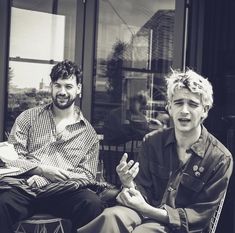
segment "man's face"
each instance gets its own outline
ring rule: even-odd
[[[81,86],[77,84],[75,75],[72,75],[71,77],[67,79],[63,79],[59,78],[56,82],[51,83],[51,91],[53,103],[60,109],[66,109],[70,107],[75,101],[77,95],[80,94],[81,90]]]
[[[175,129],[181,132],[193,132],[199,128],[202,121],[207,115],[208,111],[202,104],[200,95],[195,93],[190,92],[188,89],[184,88],[175,91],[174,95],[172,99],[168,104],[168,107],[169,113],[172,118],[174,123]]]

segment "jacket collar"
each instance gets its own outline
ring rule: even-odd
[[[190,149],[196,154],[201,157],[203,158],[205,154],[206,150],[206,143],[208,135],[208,132],[206,128],[202,125],[201,124],[202,129],[201,134],[198,140],[192,145]],[[173,143],[176,144],[176,140],[174,128],[170,128],[172,129],[169,129],[165,143],[165,146],[169,146],[168,145]]]

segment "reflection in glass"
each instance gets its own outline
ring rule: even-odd
[[[9,132],[16,118],[23,110],[40,105],[46,104],[51,101],[50,88],[49,83],[50,85],[50,80],[49,76],[52,65],[48,64],[36,64],[24,62],[25,63],[19,62],[12,62],[12,60],[9,64],[8,81],[8,105],[6,131]],[[23,76],[23,81],[21,80]]]
[[[122,108],[122,114],[121,118],[125,118],[126,112],[129,108],[128,101],[140,91],[143,91],[150,97],[146,108],[144,112],[147,119],[153,129],[161,126],[167,126],[169,119],[164,109],[165,103],[165,87],[164,76],[169,72],[173,59],[173,42],[174,34],[175,0],[168,0],[164,1],[158,0],[148,0],[144,1],[138,0],[122,0],[118,1],[112,0],[99,0],[97,32],[97,42],[95,62],[95,89],[93,101],[93,108],[92,121],[98,132],[103,133],[103,129],[104,121],[112,110],[118,108]]]

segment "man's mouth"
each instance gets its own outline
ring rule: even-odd
[[[183,123],[187,123],[191,121],[190,119],[186,118],[179,118],[178,121]]]
[[[69,99],[67,97],[57,96],[57,100],[61,102],[67,101]]]

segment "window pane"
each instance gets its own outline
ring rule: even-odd
[[[40,105],[44,104],[49,103],[51,99],[50,96],[50,90],[49,85],[50,81],[49,76],[52,65],[48,64],[38,64],[23,62],[10,62],[9,65],[8,90],[8,109],[6,126],[6,131],[9,132],[16,118],[23,110]]]
[[[108,120],[109,113],[120,107],[121,115],[117,118],[121,119],[121,125],[130,124],[130,119],[128,119],[128,115],[131,110],[131,105],[133,98],[136,99],[139,93],[143,93],[149,97],[146,105],[142,111],[151,130],[157,128],[167,126],[169,118],[164,109],[165,103],[165,88],[164,75],[169,72],[173,59],[173,40],[174,36],[175,4],[175,0],[148,0],[144,1],[140,0],[99,0],[99,8],[96,55],[96,67],[94,79],[95,81],[95,88],[93,102],[93,122],[95,126],[100,133],[104,133],[104,122]]]
[[[61,0],[57,1],[39,0],[34,1],[22,0],[12,0],[11,16],[10,39],[10,51],[8,81],[8,109],[6,116],[5,130],[10,131],[16,117],[25,109],[47,103],[50,101],[49,75],[52,67],[56,62],[66,59],[75,61],[76,45],[76,20],[78,12],[84,9],[78,9],[77,0]],[[82,24],[83,22],[78,22]]]
[[[52,60],[59,61],[63,59],[64,55],[64,49],[65,27],[65,16],[61,15],[55,15],[47,13],[35,11],[20,9],[16,8],[12,8],[11,24],[10,51],[10,57],[25,58],[31,59],[46,60]]]

